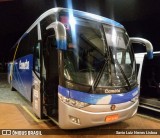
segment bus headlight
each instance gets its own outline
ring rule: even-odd
[[[60,94],[58,94],[60,100],[65,103],[76,108],[82,108],[88,106],[90,105],[87,103],[82,102],[69,98],[66,97]]]

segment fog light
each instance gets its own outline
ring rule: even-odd
[[[69,117],[71,121],[72,122],[78,124],[80,124],[80,119],[72,116],[69,116]]]
[[[110,109],[112,110],[112,111],[116,109],[116,106],[115,105],[111,105]]]

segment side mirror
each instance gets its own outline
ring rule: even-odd
[[[57,45],[57,49],[66,50],[67,50],[66,35],[66,30],[64,24],[63,24],[60,22],[57,21],[52,23],[45,29],[47,30],[53,28],[55,31]]]
[[[139,43],[145,46],[146,46],[147,55],[148,59],[153,59],[153,47],[150,41],[147,40],[142,38],[131,37],[129,40],[129,44],[131,45],[133,43]]]

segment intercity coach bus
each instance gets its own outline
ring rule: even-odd
[[[54,8],[47,11],[40,16],[22,36],[11,50],[11,54],[12,59],[8,65],[8,80],[12,90],[16,89],[18,91],[27,99],[32,103],[33,109],[37,117],[42,118],[47,116],[60,126],[61,129],[76,129],[108,124],[124,120],[130,118],[136,114],[139,101],[139,90],[137,81],[135,57],[131,45],[134,43],[139,43],[146,46],[149,58],[152,58],[152,53],[153,49],[151,43],[147,40],[140,38],[129,38],[126,31],[123,26],[119,23],[110,19],[89,13],[65,8]]]

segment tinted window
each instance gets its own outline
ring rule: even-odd
[[[53,30],[51,30],[51,33],[49,29],[47,32],[46,28],[47,26],[56,21],[56,15],[49,15],[49,16],[42,20],[40,24],[41,24],[41,31],[43,43],[45,43],[48,36],[53,35]]]
[[[33,54],[34,48],[35,45],[36,47],[38,40],[37,29],[37,25],[36,27],[32,29],[29,33],[24,36],[20,42],[19,45],[16,56],[16,59],[30,54]]]

